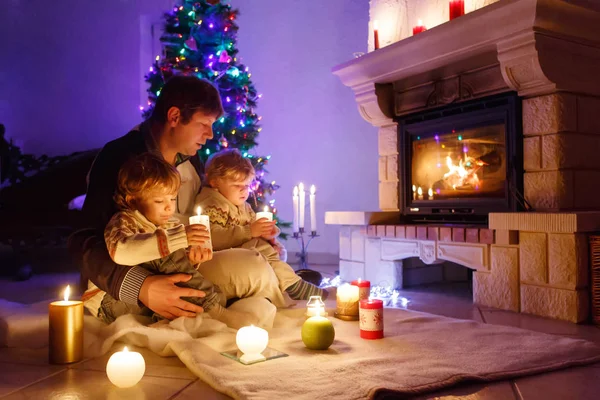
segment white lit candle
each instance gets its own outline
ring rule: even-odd
[[[298,187],[299,187],[299,228],[303,230],[304,230],[305,214],[305,192],[303,183],[300,183]]]
[[[417,192],[417,188],[416,185],[412,185],[413,199],[414,200],[416,200],[417,193],[415,192]]]
[[[210,225],[209,216],[207,215],[202,215],[201,212],[201,207],[197,207],[197,215],[193,215],[189,217],[189,223],[190,225],[197,224],[204,225],[207,229],[210,237]],[[200,247],[205,248],[212,249],[212,244],[210,238],[209,239],[209,240]]]
[[[315,198],[316,189],[314,185],[312,185],[310,189],[310,194],[309,198],[310,206],[310,214],[311,228],[311,232],[316,233],[317,229],[316,207],[316,203]]]
[[[143,376],[145,371],[145,362],[143,357],[140,353],[128,351],[127,347],[124,347],[123,351],[114,353],[110,358],[107,364],[106,371],[109,380],[116,386],[120,388],[128,388],[137,384]]]
[[[358,319],[358,311],[359,290],[358,286],[347,284],[337,287],[336,302],[336,311],[335,316],[344,319]]]
[[[417,191],[418,197],[419,200],[423,200],[423,191],[421,187],[418,187]]]
[[[293,232],[295,233],[299,231],[299,224],[298,220],[299,214],[298,193],[298,188],[296,185],[293,190]]]
[[[239,329],[236,335],[236,343],[239,349],[244,354],[240,357],[240,361],[245,364],[249,364],[265,360],[265,357],[261,353],[267,348],[268,342],[268,332],[262,328],[251,325]]]
[[[428,196],[429,200],[433,200],[433,192],[432,188],[429,188],[428,192]]]
[[[259,212],[256,213],[256,220],[258,220],[262,218],[266,218],[269,221],[273,221],[273,213],[271,212],[269,212],[269,210],[268,206],[265,206],[263,211]]]

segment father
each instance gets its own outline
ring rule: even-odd
[[[200,172],[202,168],[196,153],[213,136],[212,125],[224,112],[217,89],[208,82],[191,76],[175,76],[164,85],[157,100],[151,117],[124,136],[106,144],[97,157],[88,175],[88,189],[83,211],[87,222],[92,229],[80,231],[73,235],[69,244],[71,252],[78,256],[81,265],[82,281],[89,279],[100,289],[106,292],[129,310],[138,310],[140,303],[166,318],[171,319],[182,316],[191,317],[203,311],[201,307],[181,299],[181,297],[201,297],[205,294],[198,290],[180,287],[175,284],[191,279],[189,275],[153,275],[144,268],[118,265],[111,260],[104,242],[103,231],[110,218],[117,210],[113,200],[119,168],[131,157],[149,151],[160,155],[167,161],[175,165],[181,175],[182,186],[178,194],[176,215],[183,223],[187,223],[187,219],[193,212],[194,199],[200,189]],[[278,287],[277,278],[268,263],[258,252],[244,249],[230,249],[214,253],[212,260],[202,263],[199,270],[208,279],[218,286],[226,294],[227,298],[257,296],[267,297],[277,306],[285,305],[285,301]]]

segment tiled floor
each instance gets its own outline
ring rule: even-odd
[[[109,382],[105,373],[105,367],[110,354],[123,346],[119,344],[105,356],[88,360],[66,367],[47,365],[47,350],[31,350],[0,348],[0,399],[178,399],[229,399],[198,380],[176,357],[164,358],[144,349],[135,349],[142,353],[146,361],[146,372],[140,384],[130,389],[118,389]],[[463,283],[443,286],[437,285],[403,290],[400,295],[408,300],[407,308],[456,318],[471,319],[484,323],[514,326],[537,331],[580,338],[600,343],[600,329],[594,326],[573,324],[476,306],[472,304],[468,289]],[[600,399],[600,363],[592,366],[571,369],[518,379],[487,384],[464,385],[447,390],[418,397],[418,399],[519,400],[572,400]],[[0,297],[13,301],[33,303],[40,300],[53,298],[66,283],[77,284],[78,278],[77,274],[56,274],[35,277],[27,282],[15,282],[0,279]],[[331,276],[337,267],[324,266],[319,268],[326,276]],[[346,398],[342,393],[340,399]]]

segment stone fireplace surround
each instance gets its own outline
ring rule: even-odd
[[[577,322],[585,321],[589,313],[589,286],[588,235],[600,229],[600,102],[600,12],[558,0],[503,0],[334,68],[333,72],[353,91],[362,117],[378,128],[380,212],[326,212],[326,223],[340,225],[340,272],[342,280],[361,278],[402,288],[403,259],[419,257],[426,267],[447,260],[473,269],[473,302],[487,306]],[[536,212],[491,213],[487,227],[460,226],[412,225],[403,220],[399,210],[398,133],[394,118],[453,103],[479,98],[515,90],[522,99],[524,195]]]

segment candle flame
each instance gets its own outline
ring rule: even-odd
[[[302,182],[298,185],[299,189],[299,190],[301,193],[304,192],[304,185]]]
[[[428,195],[429,197],[433,197],[433,191],[431,187],[428,191]]]
[[[264,212],[269,212],[269,210],[268,206],[265,206],[264,208]]]
[[[126,345],[123,350],[123,352],[129,352],[128,348],[127,347]]]
[[[423,26],[423,23],[421,19],[419,19],[418,22],[417,26],[418,25],[419,26]]]
[[[378,20],[374,20],[374,30],[377,31],[378,29]]]
[[[321,315],[323,308],[321,307],[316,307],[315,314],[315,316],[321,316]]]
[[[421,187],[418,187],[418,188],[417,192],[420,197],[423,193],[423,191]]]
[[[359,284],[361,282],[361,278],[359,277],[357,281]]]
[[[415,192],[416,192],[417,188],[416,189],[416,185],[412,185],[412,191]]]
[[[310,189],[310,194],[313,195],[315,194],[316,190],[316,189],[315,185],[312,185]]]
[[[199,205],[197,208],[197,215],[200,216],[202,211],[201,207]]]
[[[298,186],[294,186],[293,193],[294,196],[298,196]]]
[[[67,286],[64,292],[64,301],[68,301],[70,294],[70,285],[67,285]]]

